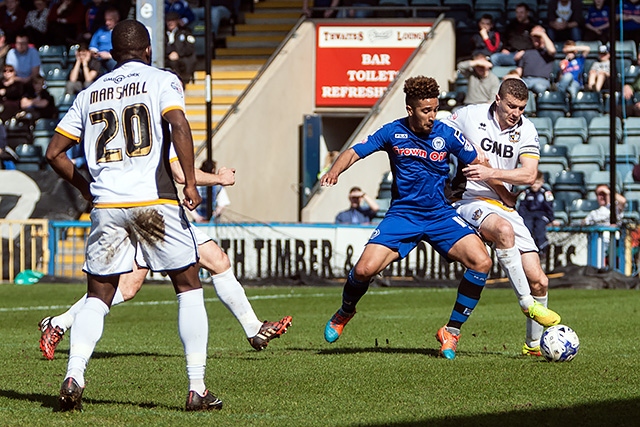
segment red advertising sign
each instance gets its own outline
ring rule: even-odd
[[[377,25],[369,24],[340,25],[318,24],[317,29],[316,66],[316,107],[370,107],[374,105],[409,57],[426,36],[431,28],[430,22],[410,25],[384,24]]]

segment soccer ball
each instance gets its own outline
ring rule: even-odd
[[[571,360],[577,355],[579,348],[579,339],[576,333],[569,327],[565,325],[558,325],[550,327],[543,332],[540,344],[542,354],[546,360],[554,362],[566,362]]]

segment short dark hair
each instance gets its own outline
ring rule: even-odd
[[[201,171],[208,173],[215,173],[216,167],[216,162],[212,160],[204,160],[200,168]]]
[[[528,100],[528,89],[524,81],[518,78],[511,78],[503,81],[500,86],[498,93],[501,99],[505,98],[508,93],[518,100]]]
[[[114,28],[112,34],[113,55],[118,62],[125,59],[136,58],[141,57],[144,52],[150,45],[150,36],[145,26],[141,23],[132,19],[128,19],[123,21],[118,22]]]
[[[486,13],[482,15],[481,14],[480,20],[485,19],[485,20],[489,20],[492,24],[493,22],[493,16],[491,14],[487,13]]]
[[[418,76],[409,78],[405,82],[404,87],[405,99],[406,105],[415,106],[418,101],[425,99],[438,98],[439,94],[439,87],[435,79],[431,77]]]

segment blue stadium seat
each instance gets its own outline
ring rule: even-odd
[[[569,112],[569,98],[566,92],[552,91],[546,91],[537,97],[537,117],[550,117],[554,123],[558,118],[567,116]]]
[[[541,146],[553,141],[553,121],[548,117],[530,117],[529,120],[533,123],[536,128],[538,132],[539,137],[541,138],[540,142]],[[546,139],[543,145],[542,137]]]
[[[585,118],[581,117],[562,117],[557,119],[554,125],[554,140],[555,142],[559,136],[576,136],[580,138],[581,142],[586,142],[588,134],[587,129],[587,122]]]
[[[571,117],[584,117],[588,124],[595,117],[602,115],[603,109],[603,99],[600,92],[589,92],[579,91],[575,98],[571,99]]]
[[[580,191],[584,196],[585,190],[585,180],[583,172],[563,171],[555,177],[553,188],[554,193],[558,191]]]

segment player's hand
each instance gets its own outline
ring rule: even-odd
[[[463,169],[463,173],[468,180],[475,181],[484,181],[488,179],[492,178],[492,169],[484,165],[478,164],[469,165]]]
[[[183,205],[187,208],[192,211],[203,201],[194,184],[190,186],[185,186],[183,192],[185,197],[183,200]]]
[[[220,185],[227,186],[231,186],[235,184],[235,169],[231,168],[221,167],[218,171],[219,178],[221,182]]]
[[[326,187],[330,187],[334,185],[338,182],[338,175],[334,173],[332,174],[331,170],[321,177],[320,182],[321,186]]]

